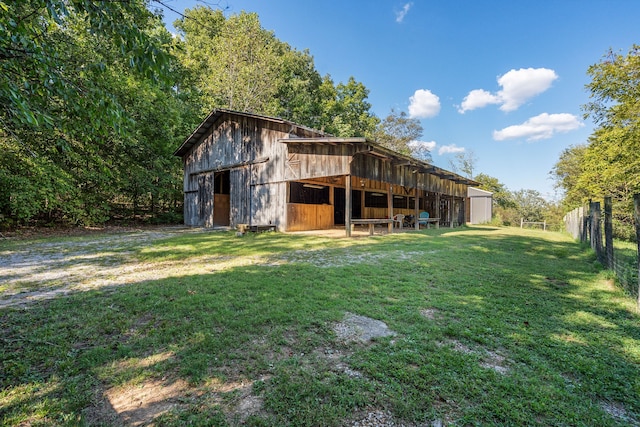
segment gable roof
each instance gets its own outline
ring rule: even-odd
[[[236,111],[235,110],[223,109],[218,108],[213,110],[181,145],[173,154],[180,157],[184,155],[208,132],[211,127],[218,119],[224,115],[231,115],[252,118],[279,124],[287,125],[291,127],[291,131],[306,137],[313,137],[332,136],[321,131],[299,125],[293,122],[279,118],[256,114]]]

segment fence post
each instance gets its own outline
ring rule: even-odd
[[[580,219],[582,220],[580,226],[581,227],[580,232],[580,242],[585,243],[587,243],[587,216],[584,211],[585,211],[584,206],[580,206]]]
[[[637,262],[638,272],[638,306],[640,309],[640,194],[634,194],[634,218],[636,237],[638,249],[638,258]]]
[[[602,264],[604,264],[602,245],[602,235],[600,223],[601,215],[601,211],[600,202],[591,202],[591,246],[596,253],[598,261]]]
[[[604,206],[605,220],[604,224],[606,256],[606,264],[609,269],[613,269],[613,239],[612,216],[612,198],[608,196],[604,198]]]

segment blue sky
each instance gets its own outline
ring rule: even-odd
[[[373,112],[382,119],[394,108],[419,119],[424,129],[420,143],[430,147],[434,165],[449,169],[456,152],[463,150],[476,158],[475,173],[484,173],[496,178],[511,190],[534,189],[550,200],[559,198],[549,174],[564,148],[586,142],[594,127],[590,119],[584,120],[581,107],[589,98],[584,86],[590,81],[586,73],[589,66],[600,61],[609,49],[626,54],[634,43],[640,44],[640,0],[528,0],[402,1],[208,0],[208,5],[225,9],[226,16],[244,11],[257,13],[264,28],[273,31],[277,38],[300,50],[309,49],[320,75],[330,74],[335,83],[346,82],[351,75],[367,87]],[[161,0],[179,12],[203,2],[192,0]],[[165,21],[169,24],[180,16],[165,9]]]

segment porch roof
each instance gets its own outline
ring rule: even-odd
[[[471,186],[478,186],[480,183],[452,172],[384,147],[366,138],[362,137],[339,138],[335,137],[301,138],[292,137],[277,140],[290,145],[348,145],[354,147],[352,155],[360,154],[373,156],[388,161],[397,166],[401,166],[411,168],[412,172],[433,175],[459,183],[465,184]]]

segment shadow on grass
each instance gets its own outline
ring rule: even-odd
[[[69,295],[21,309],[0,310],[2,329],[0,419],[9,424],[33,421],[60,423],[88,422],[93,424],[132,421],[146,415],[166,426],[217,419],[219,424],[280,425],[339,425],[372,407],[390,410],[397,418],[415,423],[438,419],[460,423],[519,423],[612,425],[620,421],[600,406],[603,401],[623,407],[628,420],[638,419],[637,393],[640,359],[638,317],[594,276],[599,272],[592,256],[567,240],[554,240],[535,233],[525,236],[505,234],[497,229],[482,228],[467,230],[436,230],[324,247],[324,240],[305,236],[269,235],[243,240],[227,235],[182,237],[165,243],[185,247],[179,257],[221,251],[230,255],[309,250],[309,257],[279,264],[232,267],[223,271],[140,282],[118,287],[116,292],[91,291]],[[332,327],[348,311],[385,321],[399,336],[366,345],[347,346],[337,341]],[[144,387],[167,392],[164,406],[128,392]],[[501,355],[508,370],[504,374],[483,367],[482,360],[489,352]],[[327,361],[334,354],[362,376],[349,376]],[[142,403],[138,409],[124,405],[117,397]],[[166,248],[152,254],[162,258],[173,256]],[[336,263],[357,253],[355,263]],[[317,259],[310,255],[314,250],[327,252]],[[242,405],[254,401],[251,411]]]

